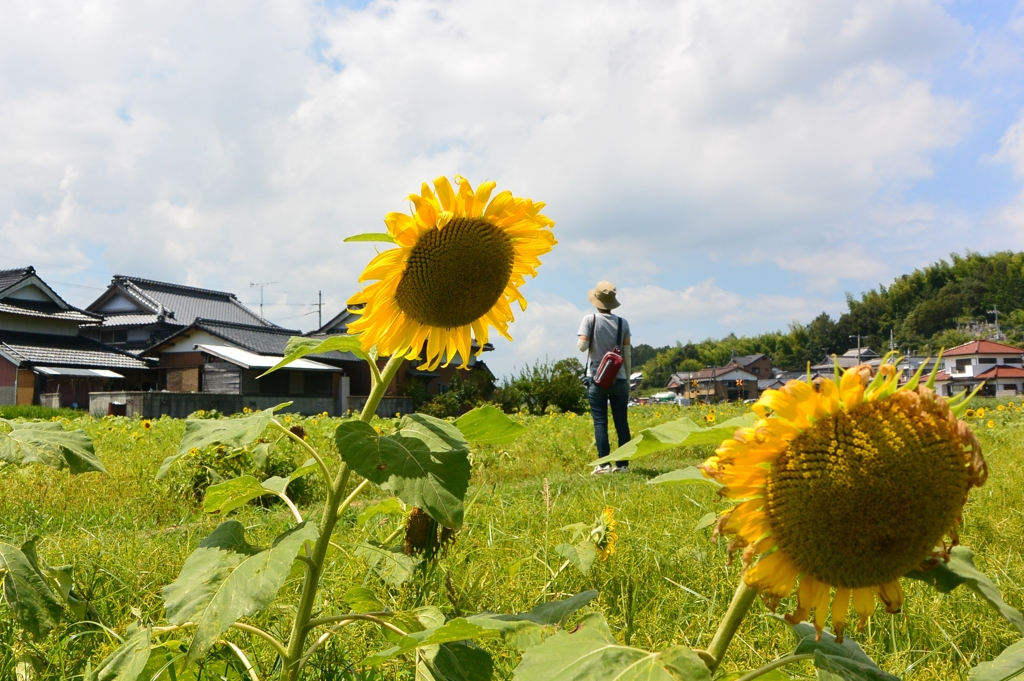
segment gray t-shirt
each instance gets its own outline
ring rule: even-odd
[[[577,336],[587,336],[590,340],[590,360],[586,370],[588,376],[593,376],[605,354],[617,346],[621,347],[630,337],[628,321],[613,314],[592,313],[583,318]],[[617,378],[623,379],[628,378],[626,374],[625,365],[620,368]],[[622,323],[621,344],[617,340],[618,323],[621,318]]]

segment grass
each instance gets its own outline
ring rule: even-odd
[[[69,419],[75,419],[86,414],[82,411],[68,408],[56,408],[44,407],[33,405],[0,405],[0,418],[11,419],[19,418],[26,419],[50,419],[55,417]]]
[[[466,524],[452,548],[428,571],[400,589],[388,589],[351,550],[351,543],[392,534],[395,522],[380,515],[367,529],[355,526],[358,512],[385,495],[377,490],[359,501],[343,518],[342,550],[325,575],[323,607],[341,606],[346,589],[367,585],[395,610],[434,604],[450,616],[481,611],[516,612],[588,589],[600,591],[591,607],[603,612],[620,641],[654,650],[677,644],[706,648],[737,583],[740,565],[729,563],[725,546],[694,526],[705,514],[726,508],[704,487],[670,488],[646,485],[652,476],[702,460],[711,449],[675,450],[634,463],[632,475],[590,476],[586,464],[594,455],[590,417],[567,415],[522,418],[529,432],[510,446],[483,448],[473,453],[473,481],[467,497]],[[42,467],[0,468],[0,541],[17,544],[40,534],[39,552],[51,565],[74,564],[77,590],[90,601],[103,624],[121,633],[138,613],[149,622],[162,622],[161,588],[174,580],[187,555],[220,521],[203,513],[194,493],[195,461],[176,466],[166,480],[153,481],[161,460],[177,448],[184,422],[161,418],[145,428],[143,422],[122,417],[93,418],[77,415],[69,423],[88,432],[110,474],[74,476]],[[903,580],[908,599],[901,615],[875,614],[864,632],[850,634],[887,671],[910,679],[966,678],[967,671],[1021,637],[1018,632],[965,588],[944,596],[912,580]],[[964,514],[961,540],[975,549],[977,565],[996,581],[1009,604],[1024,610],[1024,451],[1024,413],[979,400],[987,412],[972,419],[992,469],[988,484],[973,493]],[[102,629],[81,624],[64,625],[41,644],[21,642],[6,606],[0,604],[0,679],[14,678],[15,657],[27,650],[35,653],[41,679],[81,678],[90,659],[94,665],[117,643]],[[409,659],[400,659],[373,672],[354,672],[351,664],[389,644],[374,630],[361,624],[317,653],[307,679],[414,679]],[[566,524],[592,521],[607,506],[614,507],[620,537],[616,553],[584,576],[571,568],[552,576],[562,562],[553,547],[570,539]],[[789,632],[757,602],[728,653],[723,671],[752,670],[792,648]],[[257,543],[266,544],[290,522],[284,507],[250,505],[234,513]],[[634,431],[687,414],[700,421],[708,409],[660,405],[630,409]],[[319,451],[333,452],[332,435],[337,419],[298,419]],[[485,642],[495,659],[495,679],[510,679],[520,654],[497,643]],[[233,633],[228,638],[253,651],[264,666],[274,659],[265,648]],[[218,678],[227,662],[214,656],[202,678]],[[784,671],[801,678],[813,677],[813,669],[804,663],[787,666]],[[273,611],[255,619],[272,632],[280,620]],[[292,581],[283,589],[281,603],[293,603],[298,584]],[[718,421],[742,413],[739,405],[717,409]],[[308,518],[319,517],[316,500],[302,510]],[[285,451],[300,462],[302,453],[285,443]],[[792,612],[793,597],[782,602],[779,612]],[[550,490],[550,506],[544,501],[545,480]]]

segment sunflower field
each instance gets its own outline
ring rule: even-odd
[[[378,491],[351,503],[339,521],[346,534],[324,571],[321,606],[343,612],[377,609],[410,619],[409,613],[432,613],[441,623],[481,613],[529,613],[545,603],[587,600],[556,627],[568,632],[591,613],[599,613],[617,644],[654,652],[677,646],[706,650],[729,604],[743,565],[729,558],[726,538],[712,539],[715,519],[729,506],[710,486],[649,485],[658,476],[707,459],[713,445],[665,449],[633,463],[629,475],[589,476],[586,465],[592,457],[592,427],[589,417],[554,414],[513,418],[526,429],[512,443],[475,447],[462,529],[433,557],[382,564],[360,546],[385,543],[398,530],[401,545],[408,513],[390,494]],[[162,462],[177,451],[186,427],[185,421],[82,417],[52,422],[87,435],[107,472],[76,475],[45,466],[0,467],[0,542],[13,547],[30,543],[48,575],[58,575],[69,600],[45,637],[29,635],[6,604],[0,605],[0,679],[15,679],[18,666],[40,680],[85,678],[130,636],[131,627],[167,625],[163,588],[175,582],[190,553],[229,516],[249,531],[252,545],[266,545],[293,521],[286,503],[252,500],[225,514],[204,511],[209,482],[256,471],[262,442],[232,448],[213,444],[188,456],[159,481],[154,479]],[[888,675],[911,679],[966,678],[969,670],[1021,640],[1021,633],[971,590],[962,587],[944,595],[923,582],[906,579],[903,610],[897,614],[875,613],[862,631],[847,634]],[[963,513],[960,541],[974,550],[974,564],[994,582],[1009,608],[1024,609],[1024,451],[1024,403],[975,399],[965,417],[977,433],[992,471],[988,482],[973,493]],[[416,668],[416,648],[369,667],[367,658],[395,646],[387,631],[371,621],[352,622],[345,637],[330,638],[313,653],[303,679],[431,679]],[[740,628],[717,677],[732,679],[795,650],[793,628],[757,601]],[[708,427],[743,414],[740,406],[719,405],[714,408],[650,406],[630,409],[631,426],[637,431],[687,417]],[[488,652],[491,666],[468,679],[546,678],[514,671],[530,648],[518,648],[510,637],[492,636],[448,648]],[[158,678],[250,678],[230,647],[217,643],[199,663],[171,677],[171,665]],[[259,637],[234,628],[220,638],[245,650],[258,678],[275,678],[275,651]],[[328,452],[341,419],[288,416],[287,427],[301,429],[312,446]],[[614,522],[612,550],[592,557],[590,566],[566,559],[610,515]],[[188,648],[190,635],[165,636],[148,663],[150,675]],[[273,456],[298,469],[305,459],[302,445],[282,437]],[[813,677],[812,658],[768,672],[776,679]],[[324,505],[325,490],[313,484],[301,512],[313,518]],[[279,613],[265,610],[246,620],[273,633]],[[282,588],[282,600],[299,593],[301,578],[291,574]],[[373,420],[374,428],[393,432],[400,420]],[[796,594],[779,603],[779,614],[795,610]]]

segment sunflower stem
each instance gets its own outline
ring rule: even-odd
[[[399,355],[393,355],[388,361],[378,380],[374,382],[372,389],[360,417],[363,422],[370,422],[376,412],[376,409],[388,386],[397,373],[402,362],[405,358]]]
[[[810,660],[814,658],[814,654],[800,654],[798,655],[788,655],[778,659],[746,674],[745,674],[735,681],[751,681],[756,678],[788,664],[805,660]]]
[[[757,588],[747,585],[742,575],[731,602],[707,650],[712,659],[708,666],[713,675],[724,658],[727,649],[732,640],[750,609],[757,595]]]

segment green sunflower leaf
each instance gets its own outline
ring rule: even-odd
[[[906,577],[926,582],[941,593],[948,593],[960,585],[965,585],[980,596],[1017,628],[1024,635],[1024,615],[1004,601],[995,583],[975,566],[973,549],[960,545],[951,548],[949,561],[929,570],[906,573]]]
[[[388,233],[365,233],[347,237],[343,241],[347,243],[350,242],[378,242],[395,243],[394,238]]]
[[[471,473],[467,445],[459,430],[447,422],[418,414],[402,417],[399,432],[386,436],[379,435],[373,427],[362,421],[348,421],[339,425],[336,431],[336,445],[343,459],[355,472],[386,490],[390,490],[406,504],[422,508],[440,524],[458,530],[463,523],[464,507],[463,503]]]
[[[244,475],[209,487],[204,497],[203,510],[207,513],[225,515],[231,511],[242,506],[255,499],[265,495],[285,496],[285,487],[290,482],[290,478],[271,477],[261,483],[254,477],[250,475]]]
[[[63,613],[63,608],[58,597],[49,586],[46,580],[27,555],[20,548],[0,542],[0,573],[3,573],[3,596],[21,627],[32,635],[37,641],[44,639],[57,624]]]
[[[691,466],[686,468],[673,471],[657,476],[649,480],[647,484],[667,485],[671,486],[701,484],[707,485],[717,488],[723,487],[720,483],[704,476],[700,469],[694,466]]]
[[[969,681],[1007,681],[1024,677],[1024,640],[1021,640],[1005,649],[1000,655],[990,661],[984,662],[971,669],[968,676]]]
[[[357,557],[361,557],[367,560],[371,568],[386,582],[395,588],[399,588],[411,579],[423,561],[405,554],[400,547],[391,548],[368,542],[357,545],[354,552]]]
[[[262,374],[258,378],[265,376],[307,355],[314,354],[324,354],[330,352],[350,353],[363,360],[369,361],[368,355],[364,352],[357,336],[345,335],[337,335],[322,339],[303,337],[290,337],[285,347],[284,359]]]
[[[379,599],[372,589],[365,587],[353,587],[346,591],[344,598],[345,603],[356,613],[376,612],[385,610],[385,606]]]
[[[593,542],[588,539],[584,539],[576,544],[561,544],[555,547],[555,552],[570,562],[581,574],[586,575],[588,574],[597,556],[597,551]]]
[[[88,677],[88,681],[137,681],[146,669],[151,653],[151,634],[149,628],[133,625],[128,632],[128,636],[122,644],[107,656],[93,673]]]
[[[820,640],[816,640],[816,632],[813,626],[806,622],[791,624],[781,617],[773,615],[771,616],[790,627],[798,641],[792,655],[814,654],[814,663],[817,668],[846,681],[900,681],[899,677],[884,672],[877,665],[853,640],[847,637],[841,644],[837,642],[835,636],[826,629],[822,634]]]
[[[491,445],[506,444],[512,442],[525,432],[527,428],[511,419],[502,411],[492,405],[484,405],[468,412],[457,419],[454,424],[463,435],[467,441]]]
[[[363,527],[366,523],[377,515],[394,516],[401,516],[405,514],[405,510],[401,501],[396,497],[388,497],[382,501],[368,507],[358,514],[356,523],[359,527]]]
[[[60,422],[34,422],[20,423],[0,418],[0,422],[10,427],[10,432],[0,432],[0,460],[17,465],[40,464],[59,469],[67,468],[73,474],[96,472],[107,473],[106,469],[96,456],[91,438],[82,430],[67,431]]]
[[[276,411],[292,404],[288,402],[265,410],[254,412],[240,418],[220,419],[187,419],[184,434],[177,452],[165,458],[157,472],[156,479],[164,479],[172,465],[195,449],[201,449],[212,444],[221,444],[238,447],[251,443],[261,436],[269,425]]]
[[[617,461],[627,461],[640,458],[666,449],[704,445],[716,445],[732,436],[737,428],[752,426],[758,418],[752,412],[710,427],[702,427],[687,417],[682,418],[645,429],[637,436],[611,453],[611,458]],[[596,460],[588,465],[597,465],[602,461]]]
[[[195,636],[188,650],[186,664],[196,661],[206,653],[217,639],[238,619],[263,610],[272,602],[288,577],[295,557],[306,542],[314,542],[319,537],[316,523],[305,522],[280,535],[267,550],[248,544],[241,523],[230,519],[218,526],[187,559],[177,579],[162,590],[168,619],[174,625],[191,621],[197,624]]]
[[[579,628],[571,634],[562,629],[539,645],[527,649],[513,677],[517,681],[605,681],[612,678],[618,681],[711,681],[711,673],[695,652],[688,648],[677,646],[655,653],[619,644],[611,633],[603,616],[597,613],[591,613],[584,617]]]
[[[423,648],[416,672],[416,678],[421,681],[490,681],[493,677],[493,661],[487,651],[469,642],[453,642]]]
[[[586,605],[599,594],[596,590],[588,590],[563,600],[544,603],[536,606],[529,612],[516,614],[483,613],[466,617],[469,621],[485,628],[498,630],[506,643],[521,650],[540,644],[548,636],[554,633],[556,627],[564,626],[570,616]]]
[[[398,655],[410,652],[418,648],[457,641],[497,637],[501,634],[496,630],[485,628],[470,622],[463,618],[457,618],[439,627],[428,629],[401,637],[396,645],[367,657],[359,664],[363,666],[374,667]]]

